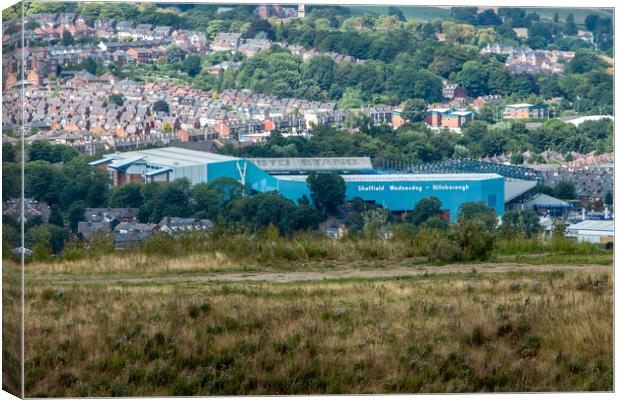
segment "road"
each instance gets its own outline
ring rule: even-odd
[[[166,284],[210,282],[267,282],[282,283],[304,281],[315,281],[358,278],[360,279],[409,277],[460,273],[469,274],[475,271],[477,274],[516,272],[538,272],[588,270],[594,272],[612,272],[612,265],[565,264],[549,265],[532,265],[512,263],[488,263],[486,264],[459,264],[439,266],[409,267],[393,267],[382,269],[368,269],[350,268],[322,271],[251,272],[182,274],[162,276],[146,277],[104,276],[91,276],[82,278],[73,276],[59,275],[31,276],[26,279],[31,283],[47,285],[73,285],[77,284],[98,285],[123,285]]]

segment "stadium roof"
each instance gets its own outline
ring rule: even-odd
[[[505,182],[505,196],[504,200],[506,203],[514,199],[532,189],[537,185],[537,182],[532,180],[506,179]]]
[[[303,171],[350,171],[371,170],[373,169],[370,157],[336,157],[334,158],[325,157],[321,158],[257,158],[249,160],[265,171],[270,172]]]
[[[490,174],[477,174],[473,173],[471,174],[365,174],[343,175],[344,182],[390,182],[409,181],[413,182],[424,181],[475,181],[499,178],[503,178],[501,175],[489,173]],[[305,181],[308,175],[284,175],[276,177],[280,180],[299,181]]]
[[[137,161],[154,164],[165,167],[180,167],[196,165],[201,165],[218,162],[226,161],[239,160],[239,158],[227,156],[211,153],[175,147],[166,147],[161,148],[104,155],[104,159],[114,160],[110,167],[122,167]]]
[[[525,203],[525,207],[533,207],[556,208],[570,208],[571,206],[570,204],[560,199],[544,194],[540,193]]]

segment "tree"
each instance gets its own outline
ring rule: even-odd
[[[62,42],[64,46],[69,46],[75,44],[75,41],[72,35],[69,31],[65,30],[64,29],[62,36]]]
[[[324,215],[328,215],[336,213],[345,200],[346,186],[344,179],[339,175],[335,173],[317,173],[313,171],[308,176],[306,181],[308,185],[314,205]]]
[[[85,220],[85,211],[88,206],[85,202],[80,200],[73,203],[70,205],[68,213],[68,221],[70,230],[76,235],[78,231],[78,223]]]
[[[601,69],[606,67],[605,62],[601,60],[595,52],[589,49],[578,49],[575,53],[575,55],[571,61],[566,65],[566,72],[579,74],[583,74],[596,69]]]
[[[5,162],[16,162],[17,160],[17,153],[14,145],[13,145],[9,143],[3,143],[2,146],[2,161]]]
[[[192,54],[184,59],[181,65],[181,70],[187,73],[190,77],[194,77],[201,71],[202,67],[201,65],[202,61],[199,55]]]
[[[146,200],[150,208],[149,219],[150,222],[159,222],[164,217],[190,217],[192,213],[190,198],[190,181],[185,179],[178,179],[165,185],[161,185],[159,188],[154,190],[154,195],[151,201]]]
[[[97,62],[91,57],[87,57],[80,63],[80,67],[85,70],[89,73],[93,75],[97,73]]]
[[[160,112],[169,113],[169,106],[167,102],[162,100],[159,100],[155,102],[153,106],[153,111],[156,112]]]
[[[464,86],[466,89],[469,96],[474,97],[480,96],[486,94],[488,91],[488,87],[489,75],[485,68],[483,68],[481,64],[475,61],[468,61],[463,65],[463,69],[456,75],[456,82]]]
[[[404,107],[401,115],[405,120],[413,122],[421,122],[425,120],[427,111],[427,104],[421,99],[413,99],[405,102],[405,106]]]
[[[418,226],[430,218],[435,217],[441,217],[442,213],[441,209],[442,205],[441,201],[437,197],[433,197],[421,199],[421,200],[417,202],[414,208],[411,213],[407,217],[410,222],[417,226]]]
[[[510,210],[505,212],[502,218],[502,222],[501,229],[505,235],[512,235],[517,234],[523,237],[530,237],[538,233],[541,229],[538,216],[533,210]]]
[[[560,199],[565,200],[571,200],[576,198],[575,187],[573,183],[568,181],[560,181],[554,189],[555,196]]]
[[[588,30],[594,32],[599,22],[600,16],[597,14],[589,14],[585,19],[585,25]]]
[[[166,54],[166,59],[167,63],[172,64],[174,63],[183,61],[185,59],[186,53],[184,50],[177,46],[172,46],[167,49]]]
[[[64,227],[64,221],[62,216],[60,212],[60,209],[58,205],[54,204],[51,208],[50,216],[48,218],[48,223],[54,225],[62,227]]]
[[[302,78],[306,80],[312,80],[316,82],[322,90],[329,90],[334,79],[336,64],[332,59],[326,56],[316,56],[318,57],[313,57],[307,62],[303,64],[303,69]]]
[[[494,26],[498,26],[502,24],[501,18],[497,15],[493,9],[489,8],[480,13],[477,17],[477,21],[478,25],[489,26],[489,25]]]
[[[243,35],[244,38],[254,38],[260,33],[264,34],[266,39],[273,41],[275,40],[275,32],[269,21],[262,19],[257,19],[252,22],[245,33]]]
[[[231,178],[223,177],[225,178],[219,178],[209,183],[201,183],[194,185],[191,189],[190,195],[194,213],[200,213],[207,216],[210,219],[215,220],[220,216],[226,216],[229,211],[231,202],[243,197],[244,188],[238,181]]]
[[[119,93],[116,93],[109,96],[109,102],[118,106],[123,106],[124,102],[125,99],[123,95]]]
[[[292,225],[291,214],[295,211],[296,207],[293,202],[280,194],[275,192],[267,192],[248,197],[240,198],[232,202],[230,214],[230,218],[238,222],[254,231],[259,231],[263,230],[271,225],[277,227],[280,232],[286,233],[290,233],[293,228]],[[298,218],[295,218],[295,222],[299,222]]]
[[[536,49],[541,49],[547,46],[549,42],[553,39],[553,25],[549,23],[541,22],[532,23],[528,29],[528,37],[526,42],[531,48]]]
[[[564,31],[565,34],[570,36],[578,34],[577,33],[577,27],[575,23],[574,17],[572,13],[569,13],[566,20],[566,23]]]
[[[387,229],[387,224],[389,213],[387,209],[377,207],[366,211],[362,214],[363,226],[364,235],[368,238],[375,238]]]
[[[472,221],[476,220],[482,222],[489,231],[495,230],[497,223],[497,217],[494,209],[488,206],[483,202],[465,202],[459,208],[459,214],[458,221]]]
[[[389,16],[393,16],[400,21],[406,21],[406,19],[401,9],[397,7],[391,6],[388,9],[388,14]]]
[[[451,229],[449,235],[450,240],[457,245],[460,250],[460,258],[464,260],[487,260],[491,255],[495,246],[496,237],[495,233],[488,229],[482,221],[475,219],[463,219],[454,224]]]
[[[118,187],[113,190],[108,204],[110,207],[121,208],[129,207],[132,208],[138,208],[143,204],[143,200],[141,192],[141,188],[139,184],[131,182]]]
[[[611,191],[608,191],[606,194],[604,202],[605,205],[610,206],[613,204],[613,195]]]
[[[516,165],[520,165],[524,163],[524,158],[522,154],[518,153],[513,153],[511,156],[511,164]]]

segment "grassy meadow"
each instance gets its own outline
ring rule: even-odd
[[[269,249],[273,264],[233,256],[225,250],[170,257],[140,253],[114,254],[54,262],[33,262],[26,265],[26,397],[185,395],[461,392],[496,391],[613,391],[612,371],[613,341],[613,278],[609,253],[576,255],[559,254],[528,257],[506,246],[490,264],[434,265],[414,256],[405,257],[394,248],[360,253],[356,259],[349,252],[290,260],[275,247]],[[352,277],[309,281],[301,279],[289,282],[259,281],[262,273],[286,274],[300,271],[389,270],[396,268],[425,271],[417,276],[366,279]],[[218,281],[218,276],[231,273],[254,274],[256,281]],[[486,273],[485,269],[509,265],[504,272]],[[566,263],[573,257],[582,257],[582,265]]]

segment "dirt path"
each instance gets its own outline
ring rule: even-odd
[[[343,269],[319,272],[310,271],[270,272],[220,273],[189,275],[180,275],[157,277],[138,278],[128,277],[98,277],[78,278],[63,276],[44,276],[27,278],[41,284],[105,284],[120,285],[127,284],[132,285],[149,284],[189,283],[210,282],[272,282],[281,283],[301,281],[315,281],[335,279],[360,278],[387,278],[425,276],[431,274],[478,273],[537,272],[583,270],[584,269],[597,272],[612,272],[612,265],[531,265],[511,263],[501,263],[499,264],[463,264],[439,266],[411,267],[397,267],[381,269]]]

